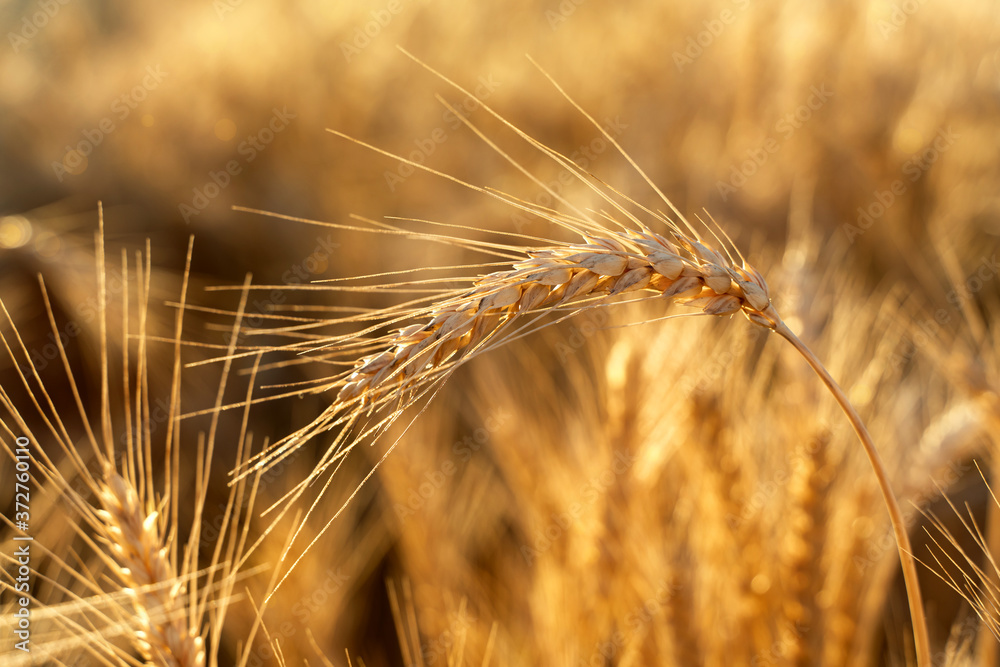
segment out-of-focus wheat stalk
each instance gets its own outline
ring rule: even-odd
[[[961,298],[957,303],[963,327],[947,338],[930,340],[925,350],[940,372],[964,399],[965,428],[985,434],[988,444],[991,468],[988,473],[978,469],[987,492],[985,524],[980,527],[968,506],[962,513],[941,489],[942,493],[965,534],[955,534],[940,517],[931,515],[929,519],[937,534],[931,537],[938,551],[932,553],[935,573],[952,589],[966,599],[978,617],[982,628],[976,640],[975,663],[986,666],[995,664],[1000,650],[1000,532],[1000,505],[995,494],[998,462],[1000,458],[1000,380],[997,375],[997,351],[1000,340],[984,315],[998,312],[1000,305],[994,294],[979,307],[968,298]],[[943,240],[934,249],[946,269],[952,290],[958,290],[964,281],[953,248]],[[962,545],[963,538],[972,539],[972,548]]]
[[[63,634],[57,641],[39,643],[35,654],[46,660],[72,651],[85,651],[106,664],[135,664],[128,652],[114,641],[124,635],[147,664],[183,667],[216,665],[224,619],[248,552],[247,529],[259,477],[253,476],[232,487],[211,554],[201,554],[199,549],[218,413],[214,416],[210,433],[193,448],[182,439],[176,422],[180,401],[182,331],[192,250],[189,246],[173,342],[174,364],[167,414],[156,417],[166,421],[164,465],[154,464],[152,434],[157,427],[151,412],[147,328],[151,272],[149,247],[136,257],[134,297],[129,286],[130,271],[125,251],[122,260],[121,386],[123,431],[115,438],[111,400],[111,351],[105,278],[103,214],[100,210],[96,260],[102,387],[99,413],[95,416],[87,411],[62,339],[54,336],[68,390],[75,402],[84,438],[74,445],[72,418],[56,409],[52,381],[41,377],[7,307],[0,304],[11,333],[0,336],[29,400],[16,403],[5,387],[0,393],[0,403],[9,417],[0,421],[5,438],[19,432],[31,440],[32,482],[40,499],[49,496],[53,505],[70,509],[71,529],[92,554],[93,565],[86,565],[87,553],[63,554],[40,535],[33,543],[39,566],[44,552],[58,567],[37,573],[39,580],[56,583],[68,598],[61,602],[33,598],[35,617]],[[37,664],[31,654],[5,653],[5,664]],[[182,490],[180,475],[195,463],[195,489]],[[188,536],[180,535],[179,514],[182,509],[194,515]],[[244,416],[237,461],[245,460],[249,447]],[[53,331],[59,331],[43,281],[42,295]],[[229,371],[228,363],[222,372],[217,401],[221,401]],[[133,297],[140,307],[134,322],[130,317],[129,303]],[[108,591],[107,576],[94,568],[104,568],[118,586]],[[130,358],[131,337],[139,352]],[[4,448],[14,456],[5,439]]]

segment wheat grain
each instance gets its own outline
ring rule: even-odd
[[[456,360],[488,338],[526,315],[584,300],[594,303],[620,294],[644,289],[712,315],[727,315],[741,310],[754,322],[767,323],[773,312],[766,283],[758,272],[744,263],[739,267],[698,240],[675,231],[672,238],[649,231],[627,231],[614,236],[586,238],[587,243],[556,246],[528,251],[526,259],[515,263],[511,269],[481,277],[467,294],[437,304],[429,321],[401,329],[384,341],[386,349],[359,359],[336,397],[341,404],[357,400],[363,408],[393,392],[399,392],[429,367],[440,366],[450,360]]]

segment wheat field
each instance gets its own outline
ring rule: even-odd
[[[1000,407],[997,348],[1000,287],[1000,16],[991,2],[708,0],[697,3],[511,2],[467,6],[431,1],[149,3],[13,2],[0,9],[8,44],[0,59],[0,535],[0,659],[4,665],[975,665],[1000,665],[1000,513],[993,466]]]

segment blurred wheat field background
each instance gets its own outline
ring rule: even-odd
[[[464,239],[496,242],[493,231],[565,241],[565,232],[511,207],[326,132],[330,128],[435,170],[560,211],[563,206],[484,143],[458,116],[473,122],[545,185],[583,209],[605,206],[583,183],[512,136],[483,103],[613,187],[651,209],[664,205],[595,127],[565,101],[524,54],[529,55],[617,140],[686,217],[713,218],[766,277],[784,320],[819,354],[867,421],[907,518],[920,573],[935,665],[998,665],[1000,512],[992,495],[1000,387],[996,352],[1000,289],[1000,17],[993,2],[780,2],[776,0],[613,4],[589,0],[467,5],[419,0],[334,3],[33,1],[0,7],[7,42],[0,51],[0,288],[4,350],[0,356],[2,614],[3,664],[726,665],[916,665],[895,541],[871,471],[839,409],[799,357],[741,317],[660,319],[679,310],[651,300],[584,312],[476,358],[459,368],[421,414],[416,405],[378,441],[347,456],[314,512],[304,519],[318,484],[290,507],[282,502],[321,461],[337,430],[322,434],[277,464],[229,485],[242,461],[319,417],[338,394],[306,391],[340,368],[320,356],[268,350],[290,338],[254,334],[302,318],[394,306],[410,294],[302,290],[312,281],[486,261],[467,244],[428,243],[417,235],[374,235],[247,213],[232,206],[351,226],[392,216],[461,225]],[[31,654],[17,650],[16,478],[20,437],[31,434]],[[399,44],[469,90],[464,96],[399,52]],[[375,472],[332,523],[326,524],[374,467]],[[299,396],[221,409],[286,391]],[[103,203],[103,243],[95,243],[99,201]]]

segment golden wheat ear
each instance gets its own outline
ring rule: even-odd
[[[479,241],[432,232],[421,232],[397,223],[366,221],[366,226],[350,226],[306,220],[300,222],[379,234],[396,234],[435,243],[446,242],[502,261],[481,264],[482,272],[466,278],[469,285],[443,292],[434,279],[354,287],[314,285],[313,289],[376,291],[423,291],[423,296],[395,307],[368,311],[324,322],[291,323],[278,331],[297,340],[283,349],[316,354],[327,362],[351,365],[315,389],[337,392],[331,407],[311,425],[294,434],[257,461],[258,466],[275,462],[319,433],[339,426],[341,430],[314,474],[324,474],[361,439],[381,435],[409,405],[435,392],[457,367],[483,352],[542,328],[541,318],[555,313],[557,322],[586,310],[622,302],[625,295],[698,308],[701,313],[720,316],[742,312],[751,322],[774,332],[790,343],[805,359],[833,395],[853,427],[869,459],[893,525],[908,596],[919,667],[930,666],[929,643],[915,564],[905,523],[882,460],[862,419],[816,355],[788,328],[775,308],[764,276],[750,265],[723,232],[699,233],[607,130],[578,104],[548,74],[542,72],[566,101],[589,121],[661,199],[674,218],[644,206],[615,190],[562,154],[529,136],[483,101],[481,108],[599,197],[607,211],[582,210],[530,174],[461,113],[456,116],[489,146],[558,202],[561,210],[539,206],[498,190],[477,186],[330,129],[334,134],[393,159],[504,202],[521,213],[574,233],[580,240],[572,243],[497,231],[503,242]],[[471,92],[403,49],[406,55],[464,96]],[[361,325],[356,333],[325,337],[317,332],[321,325]]]

